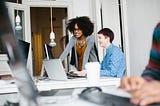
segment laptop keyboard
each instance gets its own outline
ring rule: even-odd
[[[99,104],[97,105],[110,106],[137,106],[131,103],[130,102],[129,98],[123,97],[118,96],[105,93],[101,92],[95,92],[97,93],[92,93],[82,94],[82,93],[78,96],[82,99],[93,103]],[[160,104],[151,104],[153,105],[148,105],[151,106],[160,106]]]

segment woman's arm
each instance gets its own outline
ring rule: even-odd
[[[92,48],[94,48],[95,38],[95,36],[91,35],[87,37],[86,41],[87,45],[86,49],[84,53],[83,59],[82,70],[86,69],[85,68],[85,65],[88,61],[90,53]]]
[[[158,80],[160,80],[160,39],[159,41],[160,37],[160,23],[159,23],[154,30],[153,34],[152,47],[150,51],[150,58],[148,64],[142,74],[143,77],[150,76],[155,79]]]
[[[71,50],[72,48],[75,44],[76,38],[73,36],[70,40],[63,52],[59,58],[61,59],[62,62],[67,56]]]

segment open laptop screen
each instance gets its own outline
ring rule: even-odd
[[[45,55],[47,60],[52,59],[54,59],[54,56],[52,52],[52,47],[47,44],[44,45],[44,49]]]
[[[0,0],[0,43],[1,41],[7,53],[9,59],[9,63],[10,67],[13,72],[13,75],[15,79],[17,85],[20,93],[24,99],[22,99],[28,101],[28,103],[31,102],[36,105],[37,104],[37,100],[38,92],[36,87],[33,82],[31,77],[28,72],[26,66],[25,68],[24,62],[22,58],[22,54],[20,50],[20,49],[17,44],[17,40],[16,40],[13,32],[11,23],[9,19],[9,14],[8,16],[7,10],[5,6],[5,0]]]
[[[27,42],[23,40],[18,39],[18,44],[20,48],[23,55],[23,60],[24,58],[25,65],[27,65],[28,54],[29,54],[30,43]]]

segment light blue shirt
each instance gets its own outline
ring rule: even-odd
[[[124,55],[121,49],[116,46],[112,44],[106,49],[106,54],[102,62],[101,63],[100,76],[103,77],[101,76],[112,77],[116,77],[120,78],[124,75],[126,67]]]

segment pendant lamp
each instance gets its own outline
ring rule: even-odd
[[[15,30],[21,30],[22,28],[21,24],[20,26],[21,21],[18,11],[18,0],[17,1],[17,12],[15,21],[16,23]]]
[[[54,40],[55,38],[55,33],[53,31],[53,24],[52,20],[53,22],[52,17],[53,17],[52,14],[52,4],[51,0],[50,1],[50,20],[51,18],[50,23],[51,21],[50,25],[51,23],[51,27],[50,40],[49,45],[52,47],[56,46],[56,44]]]

